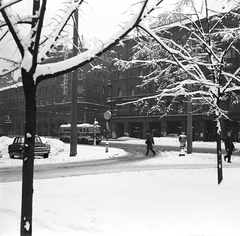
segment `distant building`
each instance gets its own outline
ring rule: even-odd
[[[114,68],[111,74],[111,81],[109,85],[111,92],[108,102],[111,108],[112,115],[111,124],[111,130],[115,137],[120,137],[127,133],[131,137],[144,138],[145,136],[146,130],[151,130],[155,136],[165,136],[171,133],[180,134],[187,131],[187,98],[179,98],[179,100],[173,104],[174,108],[169,115],[162,117],[163,113],[164,112],[160,111],[153,113],[148,113],[148,107],[154,106],[154,100],[148,100],[149,105],[140,109],[134,104],[119,106],[120,104],[136,100],[139,98],[154,95],[156,94],[156,86],[153,82],[150,86],[144,88],[140,88],[140,76],[149,74],[151,67],[136,66],[124,71]],[[213,115],[207,115],[208,105],[197,99],[192,102],[192,107],[193,111],[192,115],[193,123],[192,127],[193,135],[193,140],[202,141],[215,141],[216,127],[214,120]],[[223,136],[227,130],[232,130],[234,141],[240,141],[240,103],[234,105],[229,98],[228,100],[221,102],[220,106],[224,109],[228,110],[228,114],[231,120],[224,119],[223,123],[222,132]],[[119,59],[127,60],[130,58],[132,49],[137,43],[132,39],[126,39],[120,44],[112,48],[115,53],[113,56]],[[230,50],[227,56],[227,62],[232,64],[230,69],[229,67],[229,73],[233,69],[239,68],[240,60],[239,55],[232,50]],[[185,39],[183,30],[179,32],[179,28],[175,27],[171,29],[173,34],[169,34],[177,43],[181,43]],[[234,24],[237,23],[228,19],[227,24]],[[203,25],[207,23],[203,21]],[[238,44],[238,50],[240,47]]]
[[[108,84],[110,73],[109,59],[106,53],[92,62],[78,69],[77,88],[77,123],[82,123],[84,122],[93,123],[95,118],[103,128],[105,125],[105,121],[103,115],[105,111],[110,110],[107,103],[108,91]],[[56,78],[52,78],[41,82],[37,88],[37,98],[36,102],[37,106],[37,124],[36,131],[38,135],[53,136],[58,135],[58,131],[61,124],[70,123],[71,103],[71,83],[72,73],[67,74]],[[21,82],[10,86],[6,86],[0,89],[0,134],[11,135],[20,134],[24,134],[25,112],[25,97],[24,97],[22,84]],[[70,56],[70,52],[62,51],[58,49],[58,52],[50,59],[52,62],[62,60]]]
[[[154,136],[165,136],[172,133],[177,134],[187,130],[187,98],[181,97],[173,105],[173,109],[169,115],[162,117],[163,111],[160,110],[154,113],[149,113],[149,108],[154,104],[154,100],[150,100],[144,106],[138,107],[134,104],[130,104],[122,106],[120,104],[136,100],[139,98],[157,94],[156,91],[157,86],[153,83],[146,87],[138,87],[141,83],[140,76],[148,74],[151,69],[150,67],[136,66],[124,71],[119,70],[111,64],[111,58],[115,57],[126,60],[130,58],[132,49],[137,43],[132,39],[126,39],[123,46],[121,43],[113,47],[114,54],[106,53],[92,62],[78,69],[77,94],[77,122],[80,123],[86,122],[93,123],[95,118],[104,129],[105,127],[104,112],[110,110],[112,115],[110,122],[111,137],[117,138],[124,135],[129,135],[130,137],[145,138],[146,129],[152,131]],[[57,135],[59,126],[65,123],[70,123],[71,103],[71,79],[72,73],[60,77],[47,80],[40,83],[37,88],[37,134],[42,135],[49,135],[53,136]],[[6,87],[0,89],[0,134],[23,134],[24,130],[25,114],[25,100],[21,83]],[[216,128],[212,114],[207,116],[208,105],[203,103],[199,98],[192,102],[192,115],[193,123],[192,127],[193,135],[193,140],[202,141],[215,141]],[[222,130],[224,135],[228,129],[233,131],[233,137],[235,141],[240,141],[240,103],[234,105],[229,99],[221,102],[221,108],[228,110],[228,114],[231,120],[224,120]],[[227,56],[227,60],[232,66],[229,70],[238,68],[240,64],[239,54],[230,51]],[[52,62],[56,60],[62,60],[70,56],[70,52],[58,49],[58,55],[54,55]],[[173,28],[173,39],[178,43],[185,39],[182,30],[180,34],[177,28]],[[87,44],[92,44],[92,42],[84,42]]]

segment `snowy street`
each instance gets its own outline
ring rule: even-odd
[[[240,228],[239,224],[240,216],[240,166],[240,156],[233,156],[231,164],[223,162],[223,182],[217,186],[216,154],[198,153],[189,154],[183,157],[179,157],[178,152],[160,152],[153,158],[146,158],[140,161],[125,163],[126,168],[152,166],[151,170],[140,171],[136,169],[114,173],[99,173],[61,178],[41,179],[35,179],[34,184],[33,223],[33,235],[60,236],[67,235],[102,235],[106,236],[119,235],[207,235],[228,235],[239,236]],[[64,144],[57,140],[46,138],[46,142],[51,143],[52,151],[48,159],[35,159],[35,166],[56,165],[63,163],[80,163],[105,160],[124,157],[124,150],[111,148],[110,144],[109,152],[105,153],[105,146],[85,146],[78,145],[78,156],[69,158],[69,144]],[[1,235],[7,236],[20,235],[21,181],[1,182]],[[9,167],[21,168],[21,160],[9,158],[4,148],[10,140],[1,138],[1,156],[0,161],[1,169]],[[179,144],[174,140],[168,140],[161,138],[155,138],[156,145],[166,142],[171,142],[173,146]],[[141,144],[145,141],[139,139],[120,141],[136,145]],[[205,144],[193,142],[195,146]],[[206,143],[210,145],[214,148],[215,143]],[[240,144],[236,142],[236,147],[240,148]],[[197,165],[199,169],[190,168]],[[72,169],[66,168],[69,172]]]
[[[41,0],[0,0],[0,236],[240,236],[240,0],[142,0],[102,1],[90,0],[59,0],[55,1]]]

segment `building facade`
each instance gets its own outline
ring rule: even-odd
[[[103,115],[105,111],[109,110],[109,107],[107,103],[107,97],[109,96],[108,83],[110,74],[109,59],[106,54],[101,57],[97,58],[92,62],[78,69],[77,84],[77,97],[77,123],[81,123],[85,122],[89,123],[93,123],[95,118],[102,127],[105,127],[105,120]],[[38,135],[51,136],[57,136],[60,125],[70,123],[71,117],[71,109],[72,79],[73,73],[69,73],[62,76],[45,80],[38,84],[37,89],[36,101],[37,107],[37,123],[36,132]],[[18,82],[9,86],[3,86],[0,90],[0,135],[9,135],[24,134],[25,113],[25,99],[21,79],[20,77]],[[71,55],[67,52],[53,55],[51,62],[62,60]]]
[[[138,138],[145,138],[146,130],[150,130],[155,136],[166,136],[171,133],[178,134],[187,131],[187,117],[191,112],[193,140],[200,141],[211,141],[215,140],[216,127],[214,120],[213,115],[207,113],[209,107],[201,101],[193,101],[189,103],[188,99],[184,97],[179,97],[178,101],[173,104],[173,109],[166,117],[162,111],[150,113],[149,108],[155,105],[153,100],[150,100],[143,106],[127,103],[143,97],[156,95],[157,85],[152,83],[145,87],[140,85],[141,81],[140,77],[149,74],[151,67],[136,66],[124,71],[120,70],[111,63],[111,57],[116,57],[120,59],[128,60],[131,56],[132,49],[136,44],[135,39],[125,39],[123,44],[116,45],[111,49],[116,52],[112,56],[106,53],[78,70],[77,83],[77,123],[84,123],[82,122],[94,123],[95,117],[104,130],[106,127],[106,122],[103,115],[105,111],[111,111],[112,115],[109,124],[110,125],[111,137],[116,138],[126,135]],[[37,134],[47,136],[53,136],[58,135],[58,130],[61,124],[70,123],[72,85],[71,87],[72,76],[72,72],[63,76],[44,81],[39,84],[37,90]],[[23,90],[20,82],[14,85],[6,87],[0,89],[0,133],[9,135],[19,134],[23,134],[24,130],[25,114],[25,104]],[[229,99],[221,102],[221,108],[228,111],[229,120],[225,119],[222,123],[222,134],[225,135],[226,131],[232,130],[234,141],[240,141],[240,103],[232,103]],[[233,71],[239,67],[240,61],[239,54],[230,51],[227,57],[228,62],[232,64]],[[53,56],[52,62],[59,60],[63,60],[72,55],[70,51],[66,51]],[[184,39],[184,32],[179,33],[177,29],[173,30],[174,40],[179,43]],[[234,21],[228,21],[233,25]],[[240,44],[237,49],[240,51]]]
[[[112,70],[110,87],[111,95],[108,100],[112,112],[111,127],[111,132],[114,137],[119,137],[127,134],[132,137],[145,138],[146,130],[150,130],[156,136],[166,136],[171,133],[180,134],[183,132],[187,133],[187,118],[190,107],[191,109],[193,141],[212,141],[216,140],[215,136],[216,132],[216,126],[213,115],[207,113],[209,107],[201,101],[192,101],[190,105],[186,98],[182,98],[180,97],[177,103],[173,104],[174,108],[169,115],[165,116],[164,117],[160,110],[158,113],[148,113],[150,107],[155,104],[151,101],[149,101],[149,107],[144,107],[139,108],[134,104],[118,105],[134,101],[141,97],[152,96],[156,95],[156,88],[154,84],[151,84],[147,87],[139,87],[140,83],[140,76],[146,75],[150,73],[151,68],[136,66],[124,71],[116,69],[116,67]],[[222,123],[222,134],[225,135],[227,130],[231,130],[234,141],[240,141],[240,103],[232,103],[230,99],[220,103],[221,108],[228,111],[229,120],[225,119]],[[128,60],[131,56],[131,50],[136,44],[135,40],[130,39],[124,41],[124,45],[120,44],[114,47],[115,55],[113,55],[119,59]],[[233,64],[233,67],[239,66],[240,60],[239,55],[229,53],[227,60]],[[175,32],[176,41],[183,39],[182,35]]]

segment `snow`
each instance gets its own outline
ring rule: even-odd
[[[150,170],[113,173],[93,174],[61,178],[34,180],[33,222],[33,236],[44,235],[48,236],[81,235],[85,236],[94,235],[108,236],[129,235],[183,235],[240,236],[240,180],[240,156],[233,155],[231,164],[223,162],[223,173],[224,179],[220,185],[217,185],[216,154],[202,153],[187,154],[183,157],[179,157],[178,152],[158,152],[154,158],[145,159],[135,163],[130,163],[125,165],[152,165],[166,167],[159,170]],[[72,161],[99,160],[115,157],[123,158],[125,151],[111,147],[113,141],[109,141],[109,153],[105,152],[105,146],[78,145],[78,153],[76,157],[69,157],[69,145],[53,138],[43,138],[44,141],[51,145],[51,153],[48,159],[35,158],[35,165],[61,163]],[[20,235],[21,181],[0,183],[1,213],[0,233],[4,236]],[[7,147],[13,140],[7,137],[0,137],[0,152],[2,156],[0,163],[1,167],[21,166],[22,160],[8,158]],[[173,138],[154,138],[156,144],[170,144],[174,146],[179,146],[178,140]],[[144,145],[144,140],[126,138],[122,138],[115,141],[140,145]],[[193,142],[193,147],[198,146],[216,148],[216,143],[208,142]],[[200,165],[198,169],[191,168],[192,163]],[[180,164],[184,164],[188,168],[181,168]],[[234,145],[239,149],[240,143]],[[143,154],[146,147],[143,146]],[[203,164],[209,164],[208,168]]]

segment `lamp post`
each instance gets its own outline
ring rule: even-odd
[[[106,121],[106,145],[105,152],[108,152],[108,145],[109,147],[108,139],[109,125],[109,121],[111,117],[111,112],[110,111],[106,111],[104,114],[104,117]]]
[[[72,74],[72,84],[71,110],[71,125],[70,144],[70,156],[76,156],[77,154],[77,70],[74,70]],[[73,56],[76,56],[78,53],[78,10],[76,10],[74,14],[74,19],[75,19],[74,23],[73,34]]]

